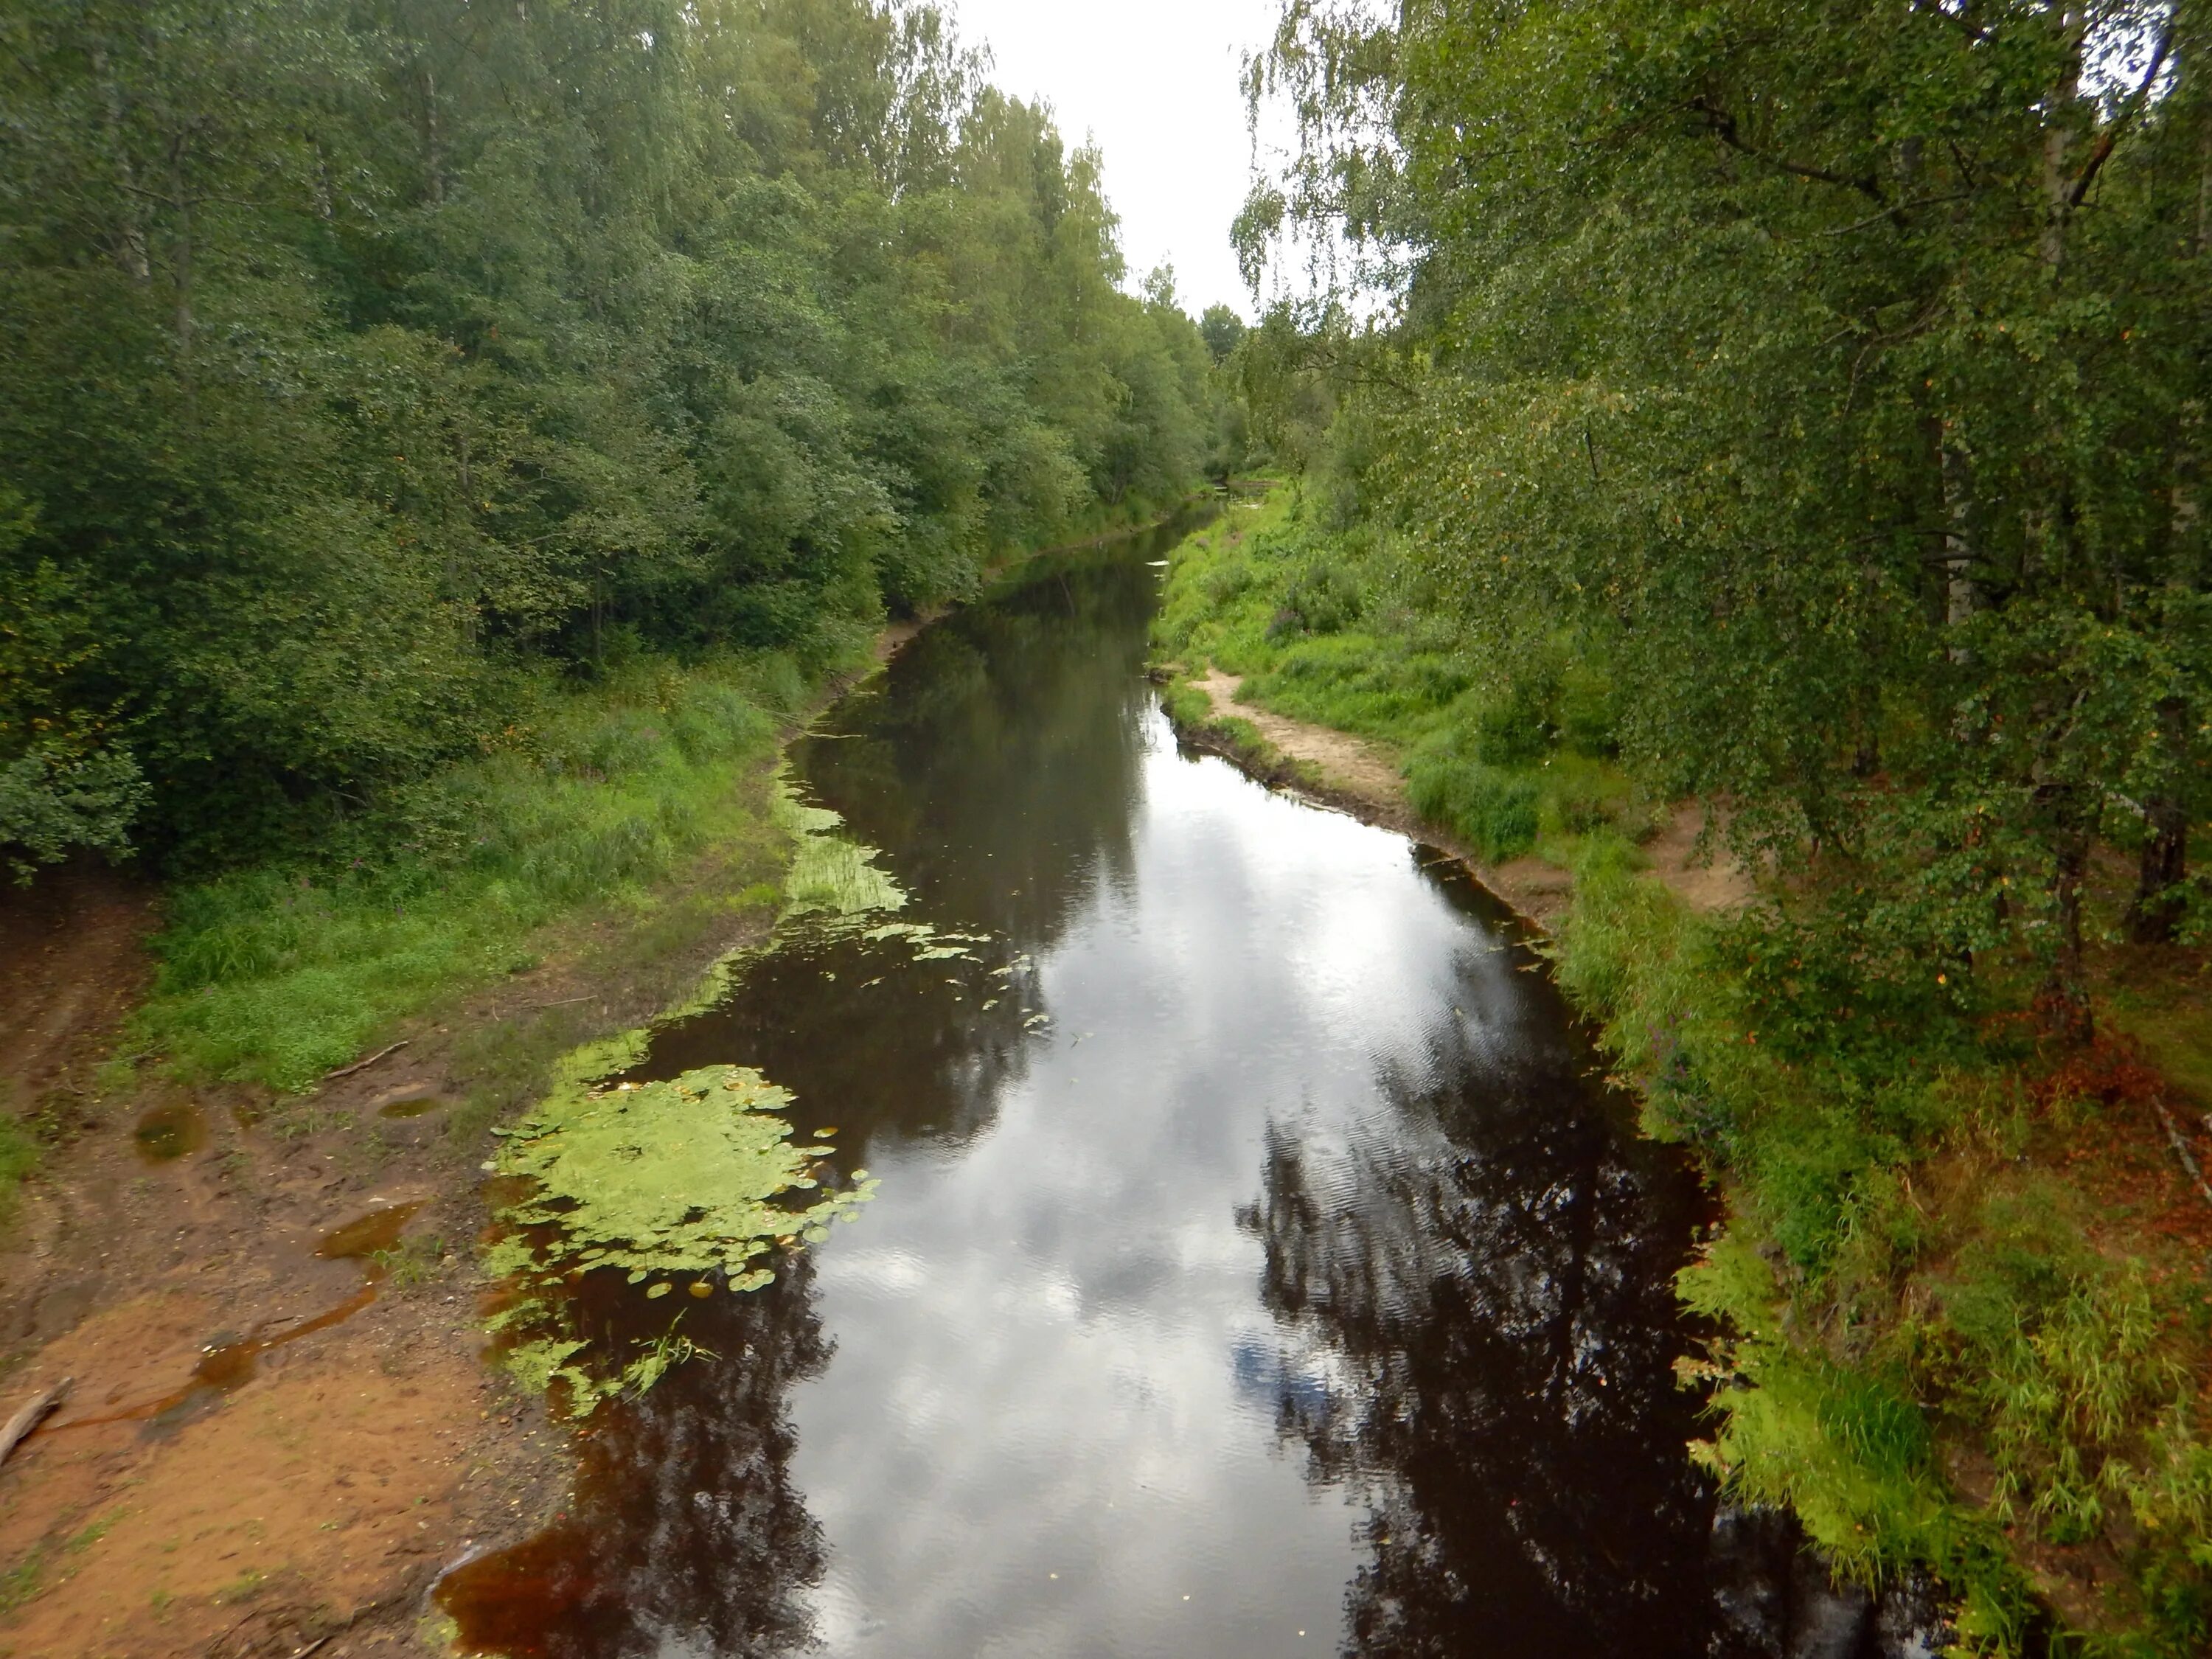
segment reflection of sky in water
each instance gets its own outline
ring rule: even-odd
[[[796,749],[796,773],[913,895],[903,919],[985,938],[971,958],[921,960],[901,942],[804,929],[749,966],[716,1008],[655,1033],[641,1077],[735,1060],[793,1090],[802,1126],[837,1125],[838,1164],[881,1176],[877,1200],[762,1292],[684,1303],[684,1331],[714,1353],[594,1423],[570,1516],[445,1583],[469,1642],[539,1659],[782,1659],[815,1639],[833,1659],[1243,1659],[1340,1652],[1364,1659],[1722,1659],[1800,1653],[1813,1622],[1868,1613],[1821,1592],[1784,1529],[1750,1518],[1714,1530],[1711,1494],[1681,1451],[1697,1421],[1669,1369],[1682,1344],[1671,1286],[1700,1204],[1681,1162],[1630,1133],[1534,957],[1496,936],[1472,887],[1401,839],[1260,789],[1218,761],[1179,757],[1141,678],[1144,648],[1156,550],[1041,562],[1014,589],[927,631]],[[665,1333],[671,1304],[600,1274],[578,1287],[580,1326],[614,1352]]]
[[[1266,793],[1218,763],[1181,760],[1157,714],[1149,716],[1133,869],[1121,880],[1091,871],[1089,893],[1038,967],[1052,1024],[1029,1066],[980,1117],[994,1126],[954,1159],[878,1136],[867,1154],[884,1186],[865,1218],[819,1252],[820,1308],[836,1355],[822,1376],[794,1391],[795,1477],[830,1545],[818,1616],[831,1652],[1227,1655],[1333,1650],[1358,1549],[1346,1494],[1313,1486],[1275,1431],[1285,1396],[1312,1406],[1329,1388],[1312,1358],[1291,1359],[1259,1297],[1263,1248],[1236,1212],[1257,1197],[1268,1119],[1298,1125],[1308,1152],[1342,1139],[1352,1121],[1393,1111],[1376,1087],[1377,1060],[1413,1054],[1456,1001],[1482,1048],[1480,1006],[1515,1007],[1511,957],[1488,949],[1396,838]]]

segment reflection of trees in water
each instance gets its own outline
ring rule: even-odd
[[[735,1062],[754,1066],[797,1097],[793,1121],[803,1129],[825,1124],[837,1127],[838,1164],[848,1170],[866,1164],[869,1141],[878,1133],[963,1142],[988,1127],[1004,1090],[1027,1067],[1030,1050],[1024,1018],[1041,1005],[1034,966],[1008,953],[1003,944],[974,945],[975,957],[915,962],[913,947],[902,939],[871,943],[846,930],[829,936],[800,934],[748,969],[715,1009],[656,1033],[638,1078],[665,1078],[701,1065]]]
[[[790,1652],[811,1637],[803,1593],[823,1571],[822,1534],[788,1475],[795,1437],[786,1414],[792,1385],[819,1370],[829,1356],[814,1305],[811,1263],[803,1255],[779,1265],[777,1283],[759,1292],[690,1302],[683,1328],[719,1358],[678,1367],[641,1401],[614,1404],[578,1443],[582,1462],[575,1501],[564,1517],[522,1544],[472,1563],[443,1581],[438,1598],[459,1625],[463,1647],[531,1659],[624,1659],[670,1650],[730,1659]],[[629,1349],[667,1328],[667,1308],[609,1273],[585,1289],[580,1310],[588,1329]]]
[[[884,681],[838,707],[835,735],[804,744],[802,760],[811,793],[847,817],[849,834],[873,847],[917,902],[897,917],[994,935],[978,958],[915,963],[901,940],[871,945],[844,931],[800,933],[750,966],[717,1008],[656,1035],[641,1078],[729,1060],[754,1066],[798,1097],[804,1122],[837,1124],[846,1166],[862,1160],[875,1132],[963,1141],[986,1127],[1007,1083],[1028,1061],[1024,1018],[1042,1006],[1029,951],[1048,949],[1091,896],[1099,871],[1127,878],[1142,757],[1143,658],[1157,584],[1140,561],[1123,556],[1055,562],[1014,592],[949,619],[912,641]]]
[[[1397,1109],[1340,1151],[1314,1154],[1277,1129],[1267,1149],[1263,1200],[1246,1218],[1266,1247],[1266,1300],[1304,1347],[1285,1354],[1278,1407],[1283,1430],[1305,1442],[1314,1479],[1361,1486],[1370,1497],[1372,1559],[1348,1591],[1349,1650],[1363,1656],[1696,1652],[1708,1623],[1701,1562],[1711,1528],[1711,1497],[1682,1453],[1695,1407],[1675,1389],[1671,1364],[1680,1346],[1670,1279],[1689,1235],[1688,1176],[1669,1158],[1624,1136],[1555,1048],[1503,1067],[1452,1024],[1431,1034],[1422,1063],[1386,1068],[1382,1084]]]
[[[1126,554],[1105,559],[1054,559],[1015,591],[949,618],[908,644],[881,684],[849,699],[832,716],[837,736],[804,745],[801,767],[815,797],[846,816],[856,836],[887,851],[886,862],[933,919],[995,928],[1035,951],[1051,948],[1090,896],[1099,877],[1126,881],[1133,862],[1132,836],[1142,761],[1146,627],[1157,601],[1155,573]]]
[[[884,684],[848,701],[836,723],[848,736],[806,744],[804,768],[816,795],[842,812],[921,902],[897,918],[994,935],[974,957],[920,962],[908,940],[866,941],[856,927],[804,927],[748,969],[715,1010],[656,1033],[641,1078],[736,1060],[793,1091],[800,1127],[836,1124],[841,1164],[860,1164],[876,1131],[963,1140],[979,1131],[1029,1051],[1024,1019],[1039,1006],[1035,969],[1024,952],[1049,946],[1089,897],[1099,871],[1127,878],[1141,754],[1142,661],[1156,589],[1149,569],[1126,556],[1048,566],[1018,590],[927,632],[903,653]],[[803,1647],[811,1634],[801,1594],[823,1571],[820,1530],[789,1482],[788,1389],[828,1358],[812,1301],[810,1256],[781,1261],[775,1284],[753,1295],[648,1299],[614,1275],[591,1275],[575,1297],[579,1330],[602,1352],[623,1357],[677,1328],[719,1358],[679,1366],[641,1401],[617,1404],[581,1443],[583,1468],[573,1512],[531,1540],[453,1574],[440,1592],[469,1645],[545,1659],[610,1659],[670,1650],[737,1659]]]
[[[1550,987],[1472,955],[1462,963],[1458,1000],[1486,1018],[1435,1027],[1417,1057],[1385,1064],[1379,1083],[1392,1108],[1345,1145],[1314,1151],[1278,1124],[1269,1126],[1261,1202],[1242,1218],[1265,1244],[1265,1299],[1291,1339],[1270,1377],[1280,1431],[1307,1446],[1312,1479],[1364,1492],[1371,1559],[1348,1589],[1346,1650],[1362,1659],[1455,1656],[1705,1656],[1717,1659],[1900,1659],[1939,1650],[1925,1590],[1909,1587],[1877,1598],[1834,1586],[1786,1516],[1722,1513],[1682,1449],[1698,1430],[1698,1401],[1676,1388],[1672,1363],[1686,1345],[1672,1285],[1701,1203],[1683,1162],[1634,1134],[1582,1074],[1591,1060],[1563,1017],[1540,1018]]]

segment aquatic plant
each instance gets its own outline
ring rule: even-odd
[[[506,1134],[499,1170],[534,1182],[533,1195],[503,1210],[504,1219],[522,1231],[507,1257],[511,1270],[563,1272],[571,1267],[627,1268],[633,1284],[657,1273],[725,1273],[732,1290],[757,1289],[773,1276],[756,1261],[779,1240],[824,1238],[829,1225],[866,1200],[875,1183],[860,1174],[855,1186],[799,1206],[777,1201],[791,1193],[819,1190],[815,1164],[832,1151],[829,1146],[793,1144],[792,1127],[776,1114],[792,1103],[792,1096],[749,1067],[714,1065],[661,1082],[620,1085],[553,1097]]]
[[[760,1289],[775,1276],[763,1260],[776,1248],[823,1241],[834,1221],[851,1218],[878,1184],[861,1170],[848,1188],[823,1190],[818,1170],[830,1146],[793,1142],[791,1125],[777,1115],[793,1097],[751,1068],[726,1065],[698,1068],[669,1080],[607,1086],[573,1081],[507,1131],[496,1171],[527,1182],[529,1193],[500,1210],[506,1233],[487,1255],[486,1268],[520,1292],[493,1328],[522,1335],[505,1357],[509,1372],[526,1387],[541,1391],[562,1382],[572,1413],[586,1415],[603,1398],[648,1388],[675,1364],[708,1352],[673,1337],[674,1325],[640,1358],[614,1370],[583,1363],[589,1344],[570,1328],[571,1318],[556,1292],[577,1271],[618,1269],[635,1285],[653,1279],[647,1297],[666,1296],[676,1275],[690,1275],[696,1287],[721,1279],[733,1292]]]
[[[843,822],[836,812],[802,803],[780,776],[773,808],[777,823],[793,836],[795,849],[786,882],[787,902],[783,915],[785,921],[808,915],[842,916],[903,908],[908,898],[895,880],[875,866],[876,850],[830,832]]]

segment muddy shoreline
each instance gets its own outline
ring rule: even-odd
[[[1180,742],[1194,750],[1220,757],[1256,780],[1448,854],[1533,937],[1549,937],[1570,906],[1572,878],[1566,870],[1531,854],[1501,864],[1491,862],[1416,812],[1407,800],[1395,758],[1366,739],[1235,701],[1241,680],[1216,670],[1185,683],[1206,696],[1211,716],[1203,723],[1178,718],[1170,699],[1163,705]],[[1644,847],[1650,874],[1694,910],[1715,911],[1741,907],[1753,896],[1753,884],[1723,852],[1707,856],[1700,851],[1703,812],[1686,807],[1677,811],[1661,833]],[[1256,729],[1267,747],[1257,753],[1220,725],[1233,718]],[[1182,675],[1176,665],[1162,664],[1152,670],[1155,684],[1170,684]]]
[[[531,1098],[548,1061],[580,1042],[647,1023],[688,989],[715,958],[766,936],[769,910],[733,913],[714,901],[778,873],[712,858],[696,867],[650,923],[585,915],[554,933],[538,963],[397,1035],[400,1043],[301,1097],[235,1085],[181,1085],[147,1073],[134,1088],[104,1094],[94,1081],[150,971],[144,945],[158,922],[155,891],[99,869],[72,870],[0,919],[0,975],[33,991],[0,1010],[0,1072],[46,1145],[0,1240],[0,1416],[67,1376],[70,1394],[0,1468],[0,1655],[256,1656],[443,1651],[428,1588],[457,1562],[529,1534],[561,1512],[574,1468],[565,1431],[483,1362],[483,1290],[475,1262],[489,1127]],[[329,1248],[333,1234],[398,1210],[401,1223],[360,1249]],[[766,794],[766,765],[732,781]],[[825,689],[816,711],[849,689],[849,678]]]

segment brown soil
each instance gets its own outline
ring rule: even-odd
[[[0,1659],[275,1655],[440,1651],[426,1593],[435,1577],[469,1552],[515,1542],[558,1508],[569,1461],[539,1408],[484,1366],[472,1244],[486,1218],[478,1188],[489,1124],[526,1096],[549,1059],[586,1039],[643,1023],[689,988],[714,955],[765,933],[767,912],[732,910],[727,896],[774,874],[775,848],[763,844],[702,866],[646,916],[586,916],[544,942],[542,963],[399,1034],[405,1045],[300,1100],[225,1085],[189,1087],[155,1078],[103,1100],[91,1078],[149,974],[143,943],[154,915],[149,890],[94,871],[0,899],[0,1069],[47,1144],[0,1231],[0,1418],[65,1376],[71,1394],[0,1468]],[[417,1205],[398,1237],[371,1225],[319,1255],[330,1234],[393,1205]],[[428,1097],[438,1106],[387,1118],[382,1108]],[[362,1237],[398,1255],[338,1255]],[[157,1113],[173,1132],[166,1139],[140,1133]]]
[[[1205,678],[1189,682],[1206,695],[1214,718],[1243,719],[1303,775],[1303,791],[1364,819],[1398,830],[1452,853],[1488,890],[1540,931],[1552,930],[1566,909],[1572,884],[1568,872],[1531,855],[1501,864],[1487,863],[1435,826],[1419,818],[1407,801],[1398,758],[1387,746],[1344,732],[1287,717],[1238,699],[1243,680],[1213,667]],[[1738,908],[1750,902],[1756,890],[1747,874],[1720,849],[1699,847],[1705,820],[1701,808],[1688,803],[1678,807],[1661,834],[1644,846],[1653,875],[1695,910],[1711,912]]]
[[[149,974],[143,943],[156,921],[152,887],[91,862],[46,871],[32,888],[0,887],[0,981],[7,987],[0,1005],[0,1107],[24,1116],[40,1110],[66,1118],[88,1091],[91,1069],[103,1054],[106,1039],[143,990]]]

